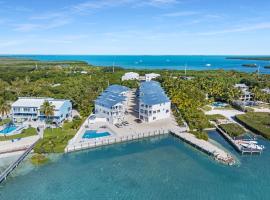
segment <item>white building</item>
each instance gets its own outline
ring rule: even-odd
[[[125,114],[127,107],[127,95],[130,89],[124,86],[116,85],[111,85],[99,96],[95,102],[95,113],[96,117],[101,118],[106,118],[106,121],[113,124],[119,123],[123,122],[125,118]]]
[[[150,74],[145,74],[145,81],[151,81],[153,79],[160,77],[160,74],[152,73],[148,73]]]
[[[170,117],[171,109],[171,102],[158,82],[154,81],[149,81],[145,82],[142,82],[139,89],[139,117],[142,121],[147,122],[151,122],[162,119],[168,118]]]
[[[234,87],[240,90],[241,90],[242,93],[239,99],[242,101],[252,101],[253,97],[253,95],[250,91],[249,93],[249,87],[245,84],[235,84],[235,85]]]
[[[263,88],[265,89],[261,89],[261,91],[267,94],[270,94],[270,88]]]
[[[129,73],[125,73],[122,77],[122,81],[129,80],[139,80],[139,74],[134,72],[127,72]]]
[[[54,123],[59,124],[72,115],[72,105],[70,101],[68,100],[57,99],[49,98],[41,98],[35,97],[37,98],[27,97],[19,97],[19,99],[12,104],[11,107],[11,114],[14,122],[19,122],[34,120],[34,121],[39,120],[41,121],[46,119],[46,116],[40,110],[45,101],[47,101],[53,105],[54,107],[54,115],[49,117],[53,122]]]

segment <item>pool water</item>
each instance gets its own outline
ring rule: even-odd
[[[15,126],[9,126],[0,131],[0,134],[7,134],[17,129],[17,127]]]
[[[102,137],[109,136],[110,134],[109,132],[105,132],[97,133],[97,131],[93,130],[89,130],[85,131],[85,132],[83,136],[83,138],[90,139]]]

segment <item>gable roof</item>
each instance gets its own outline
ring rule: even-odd
[[[139,90],[140,101],[141,101],[145,104],[149,105],[153,105],[158,104],[170,102],[169,98],[167,96],[162,88],[158,82],[154,81],[147,81],[149,82],[145,82],[141,83]]]

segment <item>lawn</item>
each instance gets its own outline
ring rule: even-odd
[[[4,119],[0,121],[0,126],[5,125],[3,124],[7,124],[12,121],[11,120],[11,119],[7,118],[8,119]]]
[[[255,133],[263,136],[268,139],[270,139],[270,113],[258,112],[251,112],[241,115],[237,115],[236,118],[237,120],[249,129]]]
[[[217,120],[222,119],[226,119],[226,117],[220,114],[215,114],[211,115],[206,115],[209,121],[212,121],[217,122]]]
[[[35,135],[37,135],[37,132],[35,128],[30,127],[30,128],[25,129],[19,134],[7,136],[3,135],[0,136],[0,141],[5,141],[14,139],[23,138]]]
[[[45,129],[44,135],[43,139],[38,142],[35,147],[34,150],[35,153],[41,153],[39,154],[48,153],[60,153],[64,152],[64,150],[68,142],[71,138],[73,138],[77,131],[77,126],[74,127],[74,124],[78,122],[72,121],[74,122],[65,122],[62,128],[49,128]]]
[[[223,124],[219,125],[219,127],[232,137],[236,137],[242,135],[246,132],[241,126],[235,123],[230,123],[226,124]]]

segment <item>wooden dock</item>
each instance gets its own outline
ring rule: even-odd
[[[216,125],[216,128],[219,133],[221,133],[222,136],[233,146],[236,151],[242,154],[261,154],[262,152],[262,150],[254,149],[250,149],[242,147],[241,145],[235,142],[235,140],[230,137],[226,132]]]
[[[0,183],[1,183],[5,180],[6,180],[9,174],[20,164],[27,155],[31,152],[35,145],[38,141],[35,142],[35,143],[28,147],[24,153],[14,162],[5,170],[4,171],[0,176]]]

